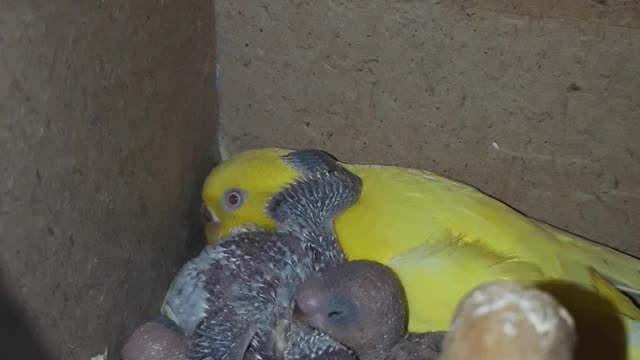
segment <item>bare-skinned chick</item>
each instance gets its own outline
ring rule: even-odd
[[[434,360],[438,358],[445,332],[417,333],[407,333],[407,315],[401,286],[395,275],[388,267],[376,262],[364,260],[354,260],[328,269],[308,279],[297,288],[295,295],[296,306],[294,312],[294,319],[320,330],[354,351],[359,360],[390,360],[394,359],[411,360]]]

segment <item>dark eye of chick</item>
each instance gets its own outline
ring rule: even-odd
[[[340,295],[335,295],[330,298],[326,315],[329,320],[338,325],[345,326],[350,324],[357,320],[356,311],[356,307],[354,303],[348,297]]]

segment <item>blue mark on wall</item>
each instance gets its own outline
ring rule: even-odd
[[[220,85],[221,75],[221,69],[219,64],[216,64],[215,66],[214,85],[215,89],[218,90]]]

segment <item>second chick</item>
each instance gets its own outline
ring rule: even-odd
[[[294,298],[296,305],[294,309],[294,318],[327,334],[352,350],[360,360],[390,360],[394,359],[413,360],[434,360],[438,358],[446,332],[407,333],[407,316],[402,289],[399,282],[391,270],[379,263],[365,260],[354,260],[328,269],[308,279],[297,288]]]

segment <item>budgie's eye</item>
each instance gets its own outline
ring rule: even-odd
[[[231,210],[239,208],[242,204],[244,200],[245,196],[244,192],[240,190],[236,189],[228,189],[223,195],[223,207],[227,210]]]

